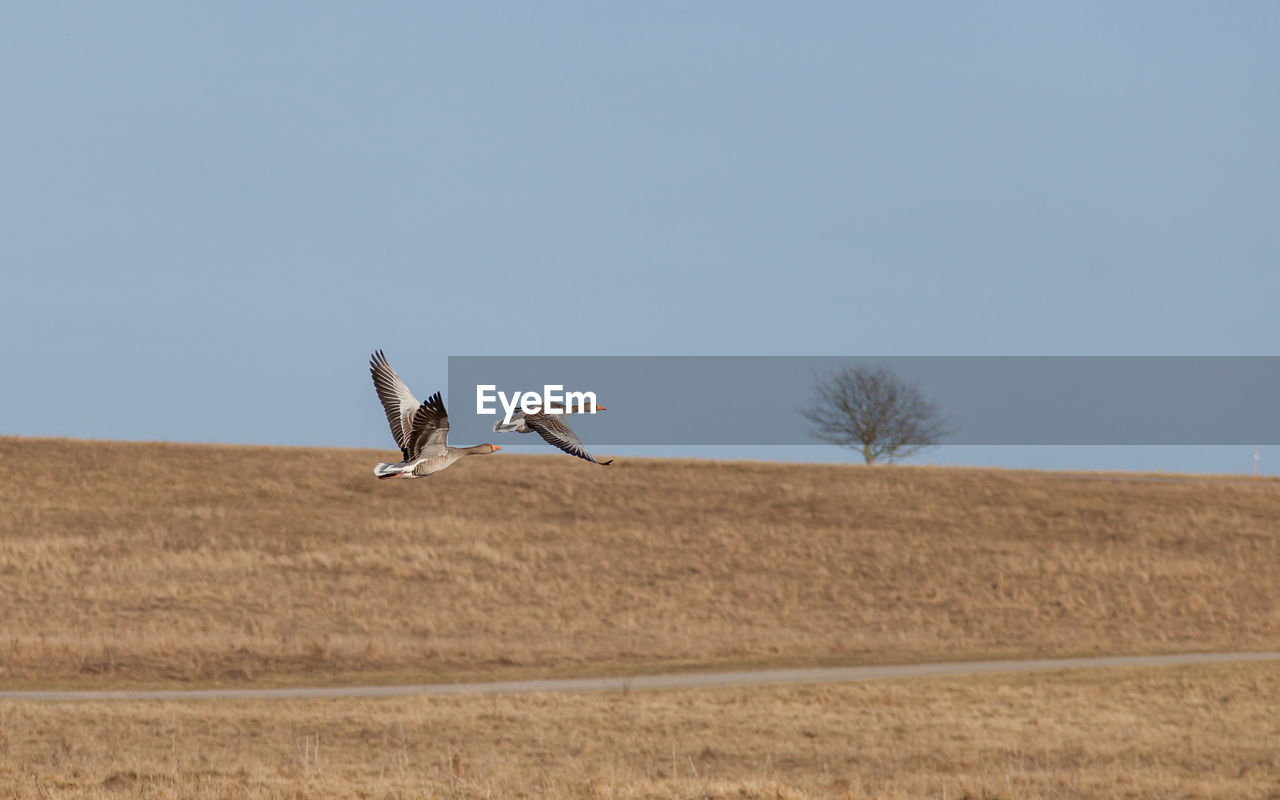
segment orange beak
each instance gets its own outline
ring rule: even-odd
[[[499,451],[503,448],[497,445],[491,445],[492,448],[494,452]]]
[[[607,408],[601,405],[597,405],[595,408],[596,411],[603,411]]]

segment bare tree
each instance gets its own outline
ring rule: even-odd
[[[814,425],[813,433],[817,438],[850,448],[862,454],[867,465],[882,460],[893,461],[908,457],[937,444],[953,429],[934,403],[926,398],[915,385],[900,378],[885,366],[849,365],[815,382],[815,398],[802,414]]]

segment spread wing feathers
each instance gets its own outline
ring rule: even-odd
[[[425,455],[443,454],[446,450],[449,425],[448,416],[440,393],[436,392],[423,403],[416,411],[411,422],[408,450],[410,459]]]
[[[394,439],[407,461],[409,455],[411,423],[420,405],[407,386],[390,365],[382,351],[378,350],[371,356],[370,367],[375,390],[384,409]]]
[[[526,415],[526,423],[540,435],[543,440],[567,453],[597,464],[606,465],[610,464],[612,460],[601,462],[595,460],[585,449],[580,439],[564,421],[559,415],[540,414]]]

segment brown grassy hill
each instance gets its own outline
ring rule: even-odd
[[[382,451],[0,439],[0,686],[151,683],[286,683],[360,680],[421,681],[484,676],[651,671],[660,669],[1213,649],[1280,649],[1280,483],[1205,479],[1176,482],[977,469],[831,466],[708,461],[622,460],[604,469],[561,455],[476,457],[422,481],[376,481],[369,472]]]

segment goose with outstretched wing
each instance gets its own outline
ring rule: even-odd
[[[374,469],[374,475],[381,479],[394,478],[411,479],[425,477],[445,469],[464,456],[490,454],[502,448],[488,443],[462,448],[450,446],[447,442],[449,427],[448,415],[439,391],[430,396],[425,403],[420,403],[391,366],[382,351],[378,350],[371,356],[370,371],[377,395],[383,407],[394,439],[403,457],[400,463],[379,463]]]
[[[551,403],[548,407],[559,413],[550,413],[546,410],[528,414],[522,410],[515,413],[509,422],[502,420],[496,422],[493,429],[497,432],[537,433],[543,440],[567,453],[599,465],[608,466],[613,460],[598,461],[588,453],[580,439],[564,420],[566,414],[582,411],[581,406],[568,411],[560,403]],[[597,405],[593,407],[597,411],[604,411],[606,407]]]

